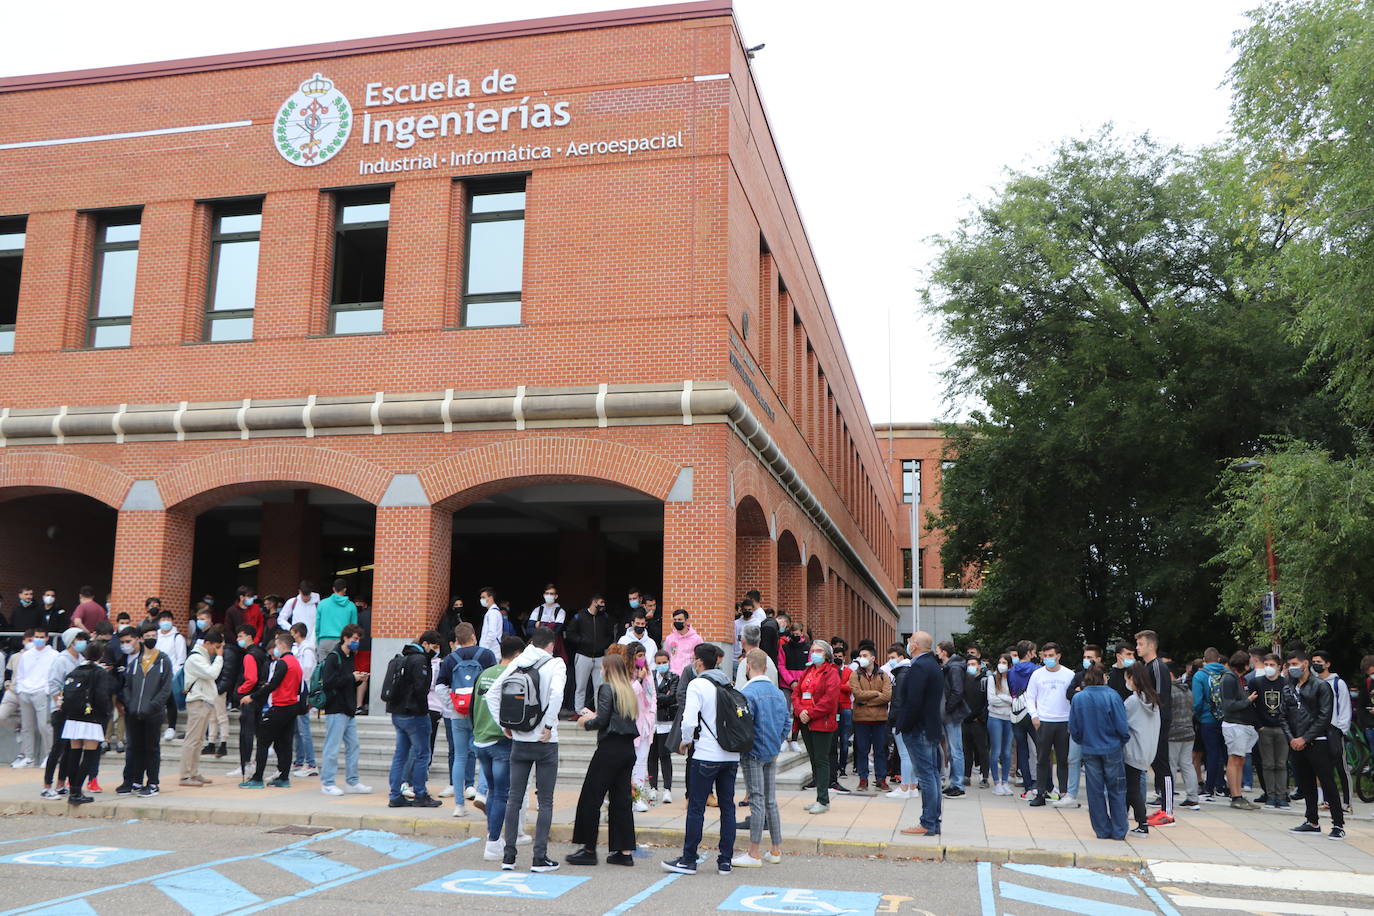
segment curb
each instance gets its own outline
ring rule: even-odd
[[[64,801],[41,801],[33,803],[13,803],[0,808],[0,817],[33,814],[65,816],[81,819],[134,818],[175,823],[208,823],[221,825],[277,827],[298,824],[335,829],[341,828],[382,830],[401,835],[427,836],[457,839],[486,835],[481,817],[465,819],[413,818],[395,815],[354,815],[325,812],[294,814],[288,811],[256,811],[236,809],[157,807],[96,802],[71,813]],[[782,844],[785,855],[937,861],[956,863],[1013,863],[1139,871],[1148,865],[1145,858],[1035,849],[901,844],[787,836]],[[667,828],[646,828],[635,831],[641,845],[671,847],[681,845],[685,831]],[[550,832],[550,842],[571,843],[571,824],[554,824]]]

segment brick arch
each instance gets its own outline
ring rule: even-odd
[[[737,463],[730,473],[734,497],[737,507],[747,497],[752,497],[761,508],[767,519],[774,501],[768,498],[770,491],[769,485],[775,483],[762,473],[756,461],[750,458]]]
[[[535,438],[506,441],[466,450],[420,470],[418,477],[431,501],[442,508],[455,510],[498,492],[534,482],[562,481],[612,483],[665,501],[681,469],[678,465],[647,452],[612,441],[597,438],[543,436]]]
[[[0,501],[43,493],[74,492],[91,497],[117,509],[121,506],[134,479],[104,464],[73,455],[61,453],[7,450],[0,454]]]
[[[739,498],[736,508],[736,537],[748,537],[765,538],[769,537],[769,523],[761,505],[754,496],[747,494]]]
[[[317,446],[245,446],[216,452],[184,463],[156,480],[167,509],[196,514],[235,497],[291,484],[307,484],[334,488],[375,504],[379,503],[393,475],[386,469],[342,451]]]

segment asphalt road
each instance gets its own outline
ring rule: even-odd
[[[421,914],[440,906],[476,913],[607,914],[745,912],[821,916],[929,913],[938,916],[1031,916],[1067,912],[1112,916],[1179,915],[1178,897],[1130,874],[1032,866],[913,862],[819,857],[785,859],[783,864],[718,876],[711,867],[694,876],[668,876],[657,865],[673,851],[649,848],[634,867],[563,868],[549,875],[499,871],[497,864],[483,861],[479,842],[448,844],[441,839],[342,829],[306,837],[276,829],[149,822],[97,821],[30,815],[0,819],[0,907],[0,915],[70,916],[189,913],[193,916],[222,916],[272,911],[284,914]],[[1206,905],[1200,913],[1286,912],[1274,901],[1315,901],[1332,908],[1317,913],[1374,916],[1374,901],[1356,896],[1193,886],[1180,891],[1185,896],[1249,897],[1270,907]],[[521,869],[529,865],[529,847],[521,847]],[[571,850],[560,846],[550,851],[560,858]]]

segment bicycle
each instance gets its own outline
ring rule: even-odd
[[[1346,734],[1345,747],[1346,759],[1353,782],[1353,789],[1363,803],[1374,803],[1374,753],[1367,740],[1364,731],[1356,726],[1352,726]]]

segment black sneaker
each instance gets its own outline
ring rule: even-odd
[[[531,867],[531,871],[535,873],[543,873],[555,871],[559,869],[560,865],[544,856],[536,858],[532,861]]]
[[[224,758],[227,754],[227,742],[220,742],[214,751],[214,756],[218,758]]]
[[[1045,806],[1047,804],[1047,800],[1045,796],[1038,795],[1028,803],[1033,807]]]
[[[723,875],[728,875],[732,873],[733,869],[732,863],[727,860],[723,861],[719,861],[717,866],[718,874]]]
[[[599,858],[594,850],[584,847],[565,857],[566,864],[578,866],[596,866],[599,862]]]
[[[942,793],[945,798],[956,798],[964,796],[966,794],[964,790],[956,786],[949,786]]]
[[[159,794],[159,789],[157,785],[147,785],[138,790],[137,794],[141,797],[145,798],[154,797]]]
[[[1267,794],[1262,794],[1256,797],[1252,801],[1258,805],[1265,805],[1271,803],[1268,794]]]
[[[507,848],[503,853],[501,870],[514,870],[516,862],[516,851],[512,848]]]
[[[402,795],[389,799],[388,807],[393,808],[411,807],[413,802]]]
[[[800,787],[803,791],[811,790],[815,788],[815,780],[813,775],[807,779]]]
[[[67,803],[72,806],[78,806],[94,802],[96,800],[91,796],[80,794],[71,794],[67,799]]]
[[[1345,840],[1345,829],[1341,826],[1332,826],[1328,835],[1328,839],[1333,840]]]
[[[139,787],[134,786],[130,784],[124,783],[117,786],[115,791],[116,795],[123,796],[133,795]]]
[[[830,791],[842,794],[852,794],[850,790],[842,785],[837,781],[833,781],[829,788]]]
[[[989,780],[987,776],[983,776],[979,785],[981,789],[987,789],[989,786]]]
[[[201,754],[204,755],[213,755],[218,747],[213,743],[207,743],[202,747]]]
[[[1139,825],[1128,832],[1132,835],[1143,836],[1149,835],[1149,828],[1145,825]]]
[[[1307,822],[1303,823],[1290,829],[1290,832],[1296,833],[1313,834],[1320,834],[1321,830],[1318,825]]]
[[[680,857],[673,860],[661,861],[660,865],[663,870],[669,872],[686,875],[695,875],[697,869],[696,862],[689,860],[684,857]]]
[[[1163,808],[1163,800],[1161,796],[1156,796],[1148,802],[1149,807]]]
[[[633,855],[619,852],[608,854],[606,861],[609,864],[623,866],[634,866],[635,864]]]
[[[410,803],[412,807],[435,808],[440,807],[443,803],[439,800],[427,794],[425,795],[418,795]]]

